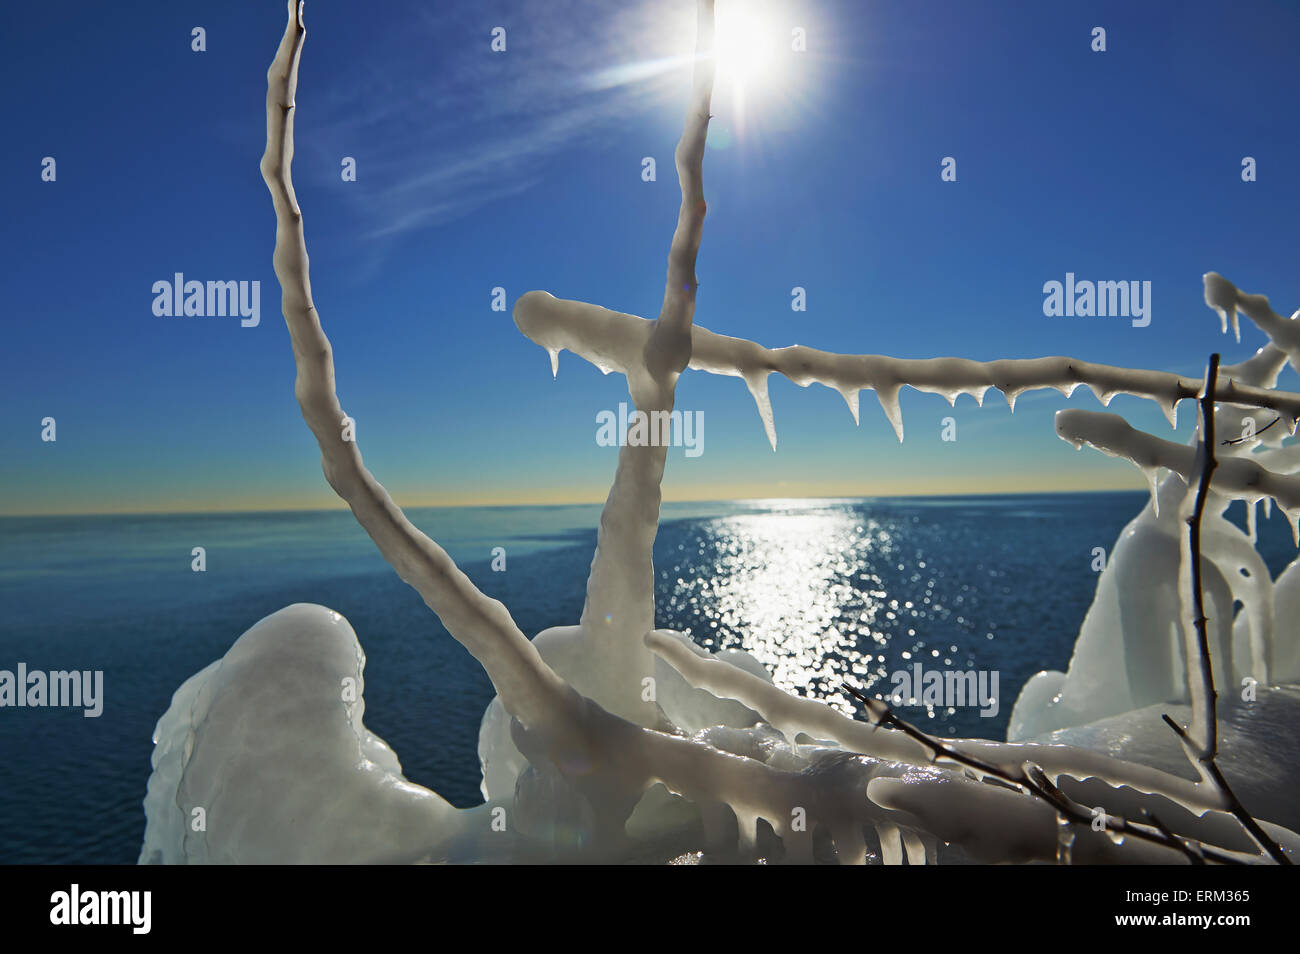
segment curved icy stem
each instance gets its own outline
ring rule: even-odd
[[[1277,349],[1285,354],[1294,368],[1300,372],[1300,330],[1299,311],[1289,320],[1274,312],[1266,296],[1241,292],[1232,282],[1215,272],[1208,272],[1203,277],[1206,304],[1219,313],[1225,334],[1230,320],[1237,341],[1241,341],[1237,313],[1243,312],[1266,334]]]
[[[500,602],[481,593],[441,547],[412,525],[364,465],[356,440],[345,438],[344,413],[337,398],[331,345],[322,328],[312,297],[302,218],[292,183],[293,123],[298,68],[305,35],[301,3],[289,0],[287,28],[267,75],[267,145],[260,168],[273,200],[278,223],[273,268],[282,287],[282,309],[291,337],[297,373],[295,391],[303,416],[321,448],[323,473],[332,488],[343,499],[394,570],[420,594],[450,632],[483,665],[508,710],[527,725],[546,724],[571,711],[577,695],[549,668]]]

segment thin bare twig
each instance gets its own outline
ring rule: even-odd
[[[1200,679],[1200,693],[1192,687],[1191,658],[1187,662],[1187,679],[1191,693],[1193,720],[1200,722],[1201,734],[1200,757],[1202,761],[1215,759],[1217,752],[1217,695],[1214,685],[1205,611],[1201,561],[1201,522],[1213,475],[1218,465],[1214,452],[1215,440],[1214,395],[1221,355],[1214,353],[1210,357],[1206,373],[1204,389],[1199,399],[1201,434],[1197,452],[1200,475],[1195,494],[1193,510],[1188,519],[1189,570],[1193,613],[1191,621],[1195,636],[1195,647]]]
[[[1222,445],[1236,445],[1258,437],[1258,435],[1263,433],[1275,425],[1281,420],[1280,414],[1270,423],[1249,437],[1243,437],[1235,439],[1229,439],[1222,441]]]
[[[1205,780],[1221,793],[1229,811],[1237,818],[1255,842],[1279,864],[1292,864],[1281,847],[1263,831],[1258,822],[1247,812],[1217,765],[1217,694],[1214,683],[1205,612],[1201,560],[1201,522],[1213,475],[1218,465],[1214,455],[1215,437],[1214,405],[1220,354],[1210,355],[1203,391],[1199,399],[1201,437],[1197,453],[1200,474],[1191,515],[1187,518],[1188,528],[1187,541],[1192,609],[1191,624],[1196,640],[1186,640],[1198,663],[1200,680],[1199,687],[1193,683],[1191,652],[1186,665],[1188,687],[1192,704],[1192,722],[1199,723],[1201,735],[1199,741],[1193,740],[1187,731],[1166,714],[1161,717],[1177,734],[1191,762]]]
[[[1044,801],[1058,813],[1077,823],[1091,825],[1092,813],[1076,803],[1048,781],[1042,771],[1035,766],[1037,779],[1023,768],[1017,773],[963,754],[896,716],[887,704],[877,699],[872,699],[851,685],[841,682],[842,687],[864,704],[877,723],[901,731],[929,749],[937,760],[941,759],[953,762],[999,779]],[[1115,823],[1114,831],[1185,853],[1188,847],[1182,840],[1162,832],[1157,828],[1138,825],[1119,816],[1107,814],[1107,818]],[[1204,857],[1225,864],[1243,864],[1239,857],[1193,841],[1203,853]]]
[[[1205,865],[1204,855],[1184,842],[1177,836],[1152,813],[1144,809],[1143,814],[1153,826],[1159,830],[1168,838],[1177,843],[1189,860],[1190,865]]]
[[[1289,865],[1294,864],[1277,842],[1270,838],[1250,813],[1244,808],[1214,759],[1202,760],[1196,753],[1196,744],[1181,726],[1168,715],[1163,713],[1162,718],[1178,736],[1195,767],[1205,775],[1213,786],[1222,794],[1227,804],[1227,809],[1242,825],[1258,845],[1278,864]]]

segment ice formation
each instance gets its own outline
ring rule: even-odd
[[[1190,724],[1207,709],[1188,684],[1180,584],[1184,503],[1199,471],[1201,451],[1138,433],[1113,415],[1062,410],[1057,433],[1133,461],[1152,477],[1152,500],[1115,545],[1066,673],[1041,673],[1026,684],[1014,709],[1008,742],[933,740],[893,727],[887,708],[873,700],[865,723],[775,688],[761,665],[742,651],[707,652],[682,634],[654,629],[652,546],[657,526],[666,448],[624,445],[602,517],[581,620],[527,639],[502,604],[481,594],[439,546],[412,526],[363,464],[356,442],[341,440],[331,349],[312,301],[302,221],[290,178],[297,71],[305,32],[300,4],[290,0],[287,30],[268,74],[268,146],[261,166],[278,216],[275,264],[298,371],[296,397],[320,446],[324,474],[393,567],[485,668],[498,693],[482,719],[479,741],[485,803],[463,811],[403,777],[396,754],[363,725],[364,654],[348,622],[327,608],[295,603],[257,623],[224,656],[182,684],[156,729],[141,862],[399,862],[545,860],[693,861],[714,859],[910,863],[977,861],[1171,862],[1197,854],[1220,862],[1268,860],[1211,778],[1190,779],[1184,753],[1159,714]],[[1220,433],[1238,433],[1247,415],[1271,408],[1286,425],[1224,447],[1203,524],[1203,570],[1213,673],[1226,701],[1216,725],[1236,792],[1261,821],[1261,834],[1292,854],[1300,844],[1294,791],[1300,688],[1300,634],[1288,625],[1300,601],[1299,563],[1272,580],[1248,537],[1222,516],[1232,499],[1276,501],[1294,521],[1300,506],[1300,455],[1283,442],[1300,417],[1300,396],[1273,390],[1280,368],[1300,355],[1299,327],[1213,273],[1205,277],[1207,301],[1225,320],[1245,312],[1273,341],[1241,365],[1224,368],[1214,391]],[[775,350],[694,327],[695,265],[704,215],[702,165],[712,83],[713,0],[700,0],[694,88],[676,158],[683,199],[670,250],[663,311],[654,322],[533,291],[515,304],[517,326],[555,359],[564,348],[625,377],[639,410],[671,410],[679,376],[688,366],[745,380],[774,448],[777,436],[765,382],[772,372],[838,389],[857,418],[859,391],[872,389],[902,438],[897,392],[905,385],[954,397],[1000,389],[1010,404],[1026,389],[1089,387],[1104,401],[1121,392],[1154,399],[1172,419],[1178,402],[1202,390],[1195,379],[1055,358],[981,363],[954,358],[919,361],[831,354],[797,346]],[[1258,681],[1258,700],[1246,706],[1226,704],[1245,677]],[[1105,806],[1107,831],[1094,831],[1085,806]]]

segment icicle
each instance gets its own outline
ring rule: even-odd
[[[900,387],[896,386],[880,386],[876,388],[877,397],[887,417],[893,426],[900,443],[904,441],[904,431],[900,405],[898,398]]]
[[[773,451],[777,449],[777,438],[772,409],[768,392],[767,378],[770,372],[764,371],[745,375],[744,379],[754,400]]]
[[[1255,545],[1257,541],[1256,511],[1259,498],[1255,498],[1247,501],[1247,531],[1251,544]]]
[[[1237,342],[1241,341],[1238,324],[1237,305],[1239,292],[1234,284],[1214,271],[1203,274],[1204,296],[1205,303],[1219,314],[1221,321],[1221,332],[1226,334],[1230,319]]]
[[[1149,487],[1153,512],[1154,516],[1159,517],[1159,467],[1143,467],[1139,466],[1147,480]]]
[[[1104,407],[1108,407],[1115,396],[1117,392],[1113,390],[1105,388],[1097,384],[1090,383],[1087,385],[1097,399]]]
[[[1177,429],[1178,409],[1178,400],[1172,400],[1167,403],[1161,402],[1161,408],[1173,429]]]
[[[1072,864],[1072,850],[1076,835],[1073,824],[1069,818],[1063,814],[1058,814],[1057,823],[1057,863],[1064,865]]]
[[[1021,389],[1015,388],[1003,389],[1004,395],[1007,401],[1010,412],[1014,413],[1017,396],[1021,393]]]
[[[851,412],[856,425],[860,425],[859,412],[859,406],[860,390],[839,388],[839,392],[845,400]]]
[[[1300,549],[1300,510],[1286,511],[1285,512],[1292,529],[1294,546]]]
[[[1115,815],[1111,814],[1106,816],[1104,830],[1111,842],[1118,847],[1122,847],[1126,841],[1126,837],[1121,829],[1125,827],[1125,821],[1122,816]]]
[[[739,850],[744,855],[752,857],[756,851],[758,815],[736,811],[736,816],[738,827]]]
[[[553,379],[558,378],[558,358],[560,349],[556,348],[548,348],[547,350],[550,358],[550,362],[553,375]]]
[[[840,865],[861,865],[865,863],[866,857],[866,848],[861,828],[859,824],[837,826],[832,833],[832,837]]]
[[[927,862],[925,846],[917,832],[911,829],[903,829],[902,837],[909,866],[924,866]]]
[[[787,819],[778,830],[774,823],[774,830],[782,843],[784,850],[784,864],[811,865],[815,863],[813,852],[813,844],[812,833],[806,830],[800,831],[793,831],[790,823]]]
[[[886,822],[877,822],[875,828],[880,842],[882,863],[888,866],[898,866],[902,864],[902,848],[900,832],[897,826]]]
[[[984,398],[989,387],[990,386],[985,386],[974,389],[970,392],[975,398],[979,407],[983,407]]]

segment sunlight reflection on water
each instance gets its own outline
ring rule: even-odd
[[[928,665],[971,669],[975,660],[946,637],[940,652],[938,637],[958,628],[969,643],[974,628],[935,594],[944,576],[931,566],[927,546],[918,545],[920,517],[893,509],[875,514],[862,502],[833,503],[812,511],[803,500],[797,509],[785,509],[776,501],[767,512],[732,515],[698,524],[698,532],[675,548],[668,604],[664,608],[671,617],[691,620],[693,635],[709,648],[734,647],[746,649],[769,669],[777,686],[807,697],[822,699],[849,714],[855,710],[849,695],[839,685],[843,677],[879,696],[891,690],[890,673],[923,657]],[[957,583],[941,588],[949,594],[955,589],[959,606],[970,586]],[[894,541],[910,539],[906,551]],[[953,715],[953,709],[924,715]],[[991,638],[992,628],[979,635]]]

